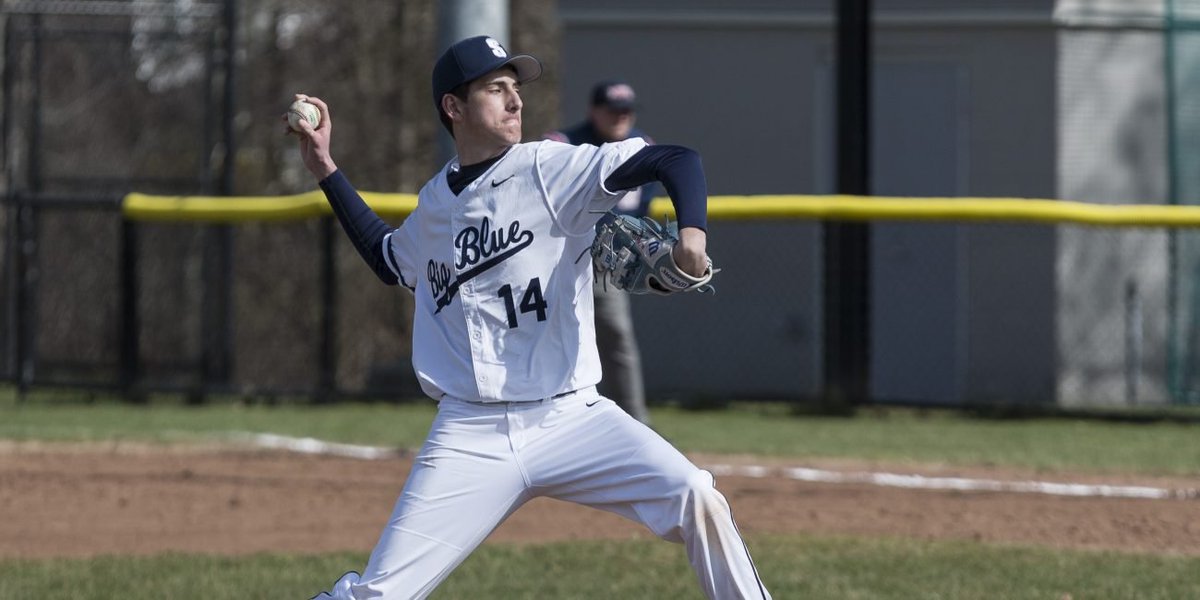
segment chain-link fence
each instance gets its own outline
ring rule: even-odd
[[[1200,89],[1199,3],[1189,0],[1133,0],[1121,3],[1093,3],[1065,0],[1058,2],[1059,38],[1059,198],[1099,203],[1190,205],[1200,203],[1200,106],[1194,99]],[[1200,272],[1200,238],[1192,227],[1167,230],[1119,230],[1111,232],[1060,229],[1058,258],[1060,298],[1058,313],[1060,370],[1058,393],[1062,403],[1195,402],[1200,396],[1196,332],[1197,283]]]
[[[377,283],[331,220],[222,225],[125,221],[116,202],[127,191],[188,195],[285,195],[313,187],[277,117],[294,92],[314,93],[330,101],[338,126],[338,160],[362,190],[414,192],[432,171],[437,126],[424,89],[433,55],[434,3],[373,0],[344,4],[274,0],[4,3],[3,143],[5,200],[0,258],[0,376],[21,386],[73,386],[140,393],[168,389],[188,393],[418,396],[408,360],[411,297]],[[1151,404],[1196,397],[1200,341],[1193,317],[1200,303],[1200,243],[1189,230],[946,224],[911,231],[954,256],[908,254],[903,235],[890,236],[902,264],[937,288],[902,305],[942,313],[909,314],[904,326],[877,322],[872,361],[892,361],[891,380],[876,379],[873,390],[897,391],[900,401],[930,401],[920,390],[943,390],[935,403],[1006,402],[1005,391],[1020,387],[1041,401],[1076,405]],[[648,384],[666,393],[687,392],[816,395],[822,371],[820,233],[814,222],[781,221],[713,222],[713,253],[724,265],[717,298],[637,303],[638,331],[647,352]],[[1200,111],[1191,106],[1200,52],[1191,47],[1196,21],[1175,1],[1167,37],[1168,91],[1150,68],[1163,37],[1160,24],[1067,26],[1061,31],[1059,95],[1061,198],[1114,203],[1167,202],[1168,192],[1152,165],[1167,163],[1160,133],[1169,121],[1172,141],[1170,198],[1181,204],[1199,204]],[[1030,231],[1057,264],[1028,265],[1015,255],[1003,268],[1050,273],[1031,308],[993,305],[973,257],[1006,235],[1018,249]],[[553,65],[555,37],[552,2],[513,1],[513,40]],[[532,134],[554,128],[554,80],[531,86],[525,128]],[[1094,75],[1112,72],[1135,83],[1115,94]],[[895,352],[919,355],[922,372],[896,366]],[[902,291],[907,274],[878,289]],[[876,318],[904,317],[904,309],[877,311]],[[1006,387],[1002,377],[1034,379]],[[939,328],[908,333],[916,322]],[[891,299],[874,297],[876,310]]]
[[[430,156],[414,150],[432,139],[434,127],[405,125],[428,120],[401,117],[428,109],[424,94],[403,84],[406,78],[425,77],[433,3],[362,2],[343,8],[317,2],[249,1],[197,2],[172,0],[97,2],[5,2],[0,6],[4,35],[5,242],[0,264],[4,325],[0,332],[0,362],[4,376],[23,389],[36,384],[127,390],[180,390],[199,395],[220,391],[288,393],[332,389],[340,360],[353,362],[358,343],[336,356],[336,307],[362,311],[354,327],[405,332],[357,302],[364,294],[337,294],[334,285],[338,257],[329,223],[317,222],[271,227],[128,223],[119,214],[119,199],[128,191],[186,194],[289,193],[312,187],[277,119],[294,92],[321,93],[334,107],[346,107],[338,121],[344,139],[362,140],[341,153],[363,186],[376,189],[412,188],[431,166]],[[344,51],[328,57],[323,51],[335,39]],[[402,118],[379,120],[389,112]]]
[[[1174,204],[1200,205],[1200,84],[1200,3],[1193,0],[1167,0],[1165,44],[1169,106],[1168,121],[1170,198]],[[1172,392],[1181,402],[1200,403],[1200,343],[1195,332],[1200,331],[1200,233],[1194,231],[1176,232],[1172,239],[1172,255],[1171,325],[1170,384]]]
[[[4,35],[3,116],[4,242],[0,255],[0,376],[24,390],[32,386],[63,386],[143,392],[173,390],[199,397],[210,393],[327,395],[385,390],[391,395],[416,394],[408,362],[408,297],[374,283],[332,220],[263,224],[134,223],[121,219],[118,200],[129,191],[179,195],[289,194],[314,188],[278,118],[295,92],[317,95],[329,102],[338,123],[338,160],[361,189],[414,192],[435,168],[434,141],[440,130],[425,91],[434,54],[435,1],[371,0],[342,4],[305,0],[162,0],[68,1],[4,0],[0,5],[0,28]],[[512,36],[523,48],[553,61],[557,39],[552,0],[513,0]],[[529,131],[551,130],[557,104],[550,98],[525,112]]]
[[[220,151],[227,145],[220,128],[228,51],[223,44],[222,5],[214,3],[95,2],[16,2],[0,5],[4,33],[3,132],[6,242],[3,258],[4,313],[3,360],[5,373],[23,388],[37,382],[85,386],[111,386],[122,379],[122,357],[131,331],[122,293],[123,241],[129,229],[118,214],[120,196],[132,188],[172,192],[219,191],[222,166]]]
[[[1069,406],[1124,406],[1159,405],[1169,402],[1167,370],[1169,314],[1169,242],[1171,235],[1167,230],[1135,227],[1103,228],[1059,226],[1057,335],[1058,347],[1058,395],[1060,403]]]

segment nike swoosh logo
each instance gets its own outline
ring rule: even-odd
[[[494,178],[490,185],[494,188],[498,187],[504,183],[511,179],[515,176],[515,173],[511,174],[506,178],[497,182]]]
[[[599,403],[602,400],[597,400],[589,403],[585,403],[585,406],[590,407],[591,407]]]

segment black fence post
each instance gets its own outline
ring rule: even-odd
[[[202,258],[202,269],[203,287],[200,325],[202,338],[201,378],[199,389],[189,397],[188,402],[194,404],[203,403],[209,393],[218,390],[225,391],[230,382],[231,368],[230,360],[231,356],[232,287],[231,282],[232,258],[231,254],[232,236],[231,226],[223,224],[207,226]]]
[[[200,392],[189,399],[193,403],[203,402],[207,393],[214,388],[228,389],[232,376],[233,345],[232,322],[235,317],[233,306],[233,290],[232,229],[230,225],[210,225],[205,245],[203,262],[204,292],[202,303],[202,351]],[[223,116],[223,136],[224,150],[219,195],[233,196],[237,148],[235,119],[236,115],[236,41],[238,4],[236,0],[225,0],[223,15],[224,41]]]
[[[822,401],[827,411],[852,412],[855,406],[869,400],[870,324],[869,320],[870,244],[870,225],[861,223],[827,222],[823,225],[824,269],[824,385]],[[837,191],[842,194],[865,195],[870,193],[871,27],[871,0],[842,0],[838,5],[837,42],[836,62],[837,66]]]
[[[5,197],[6,230],[4,256],[0,271],[6,293],[3,299],[3,316],[4,334],[0,336],[0,341],[3,345],[2,353],[4,364],[0,368],[5,380],[15,383],[18,378],[19,364],[16,357],[17,329],[19,321],[16,311],[16,298],[20,289],[15,271],[16,255],[20,250],[18,228],[19,211],[15,199],[10,157],[10,142],[12,135],[14,84],[16,66],[14,58],[17,46],[14,31],[14,17],[10,16],[5,21],[5,39],[2,86],[2,106],[0,110],[0,150],[3,154],[3,164],[5,179],[9,184]]]
[[[17,317],[18,321],[17,342],[17,367],[18,397],[22,401],[35,380],[37,345],[36,337],[38,313],[36,300],[38,279],[37,195],[42,191],[42,179],[40,159],[42,140],[42,91],[41,80],[43,55],[42,40],[42,20],[40,14],[33,14],[32,19],[32,73],[31,108],[28,166],[28,184],[31,194],[17,194],[18,237],[17,266]]]
[[[319,378],[317,385],[316,401],[321,404],[333,401],[336,391],[336,349],[337,289],[336,256],[335,242],[338,231],[333,218],[326,217],[321,219],[322,240],[321,289],[321,331],[319,357]]]
[[[120,257],[120,327],[120,351],[121,387],[128,402],[142,403],[146,401],[146,396],[140,388],[140,326],[138,306],[138,230],[135,221],[123,218],[121,228]]]
[[[17,221],[18,215],[12,190],[4,195],[5,232],[4,239],[3,261],[0,265],[0,289],[4,289],[4,296],[0,300],[0,323],[4,324],[0,332],[0,358],[3,362],[0,366],[0,379],[13,383],[17,381],[17,367],[15,351],[17,320],[15,299],[19,288],[15,272],[16,255],[19,250]]]
[[[15,311],[17,324],[16,333],[15,357],[17,392],[18,400],[23,401],[32,384],[35,373],[35,351],[34,325],[37,318],[36,306],[34,301],[37,272],[35,264],[36,246],[36,218],[33,206],[27,195],[17,192],[15,196],[17,221],[16,230],[15,282],[16,286],[15,303]]]

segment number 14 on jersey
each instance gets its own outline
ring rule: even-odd
[[[508,326],[515,329],[519,326],[517,310],[519,308],[521,314],[536,313],[536,317],[539,322],[546,320],[546,312],[548,305],[544,299],[541,287],[540,278],[536,277],[528,283],[518,306],[515,302],[515,293],[511,284],[506,284],[499,289],[497,295],[505,300]]]

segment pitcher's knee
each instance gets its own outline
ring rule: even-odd
[[[714,489],[714,477],[710,472],[702,469],[696,469],[689,474],[686,479],[686,483],[689,490],[696,491],[702,491],[706,489]]]
[[[661,511],[656,518],[647,523],[655,534],[663,539],[674,542],[682,542],[686,536],[685,531],[704,527],[703,522],[712,520],[713,515],[728,512],[728,506],[722,494],[715,489],[713,475],[706,470],[695,469],[680,480],[669,496],[659,505]]]
[[[710,520],[714,514],[724,514],[729,512],[728,504],[723,495],[715,487],[715,479],[710,472],[699,469],[687,477],[688,492],[696,519]]]

